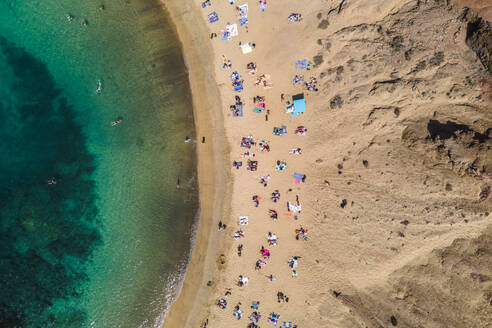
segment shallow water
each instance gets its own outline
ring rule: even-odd
[[[187,261],[197,203],[195,143],[183,143],[185,136],[194,137],[194,131],[190,93],[179,45],[167,19],[156,2],[149,0],[120,1],[107,0],[104,11],[98,10],[99,2],[2,0],[0,4],[0,188],[1,265],[0,270],[0,326],[45,327],[152,327],[160,320],[170,293],[175,286]],[[98,79],[102,81],[102,93],[96,93]],[[122,119],[121,125],[110,126],[115,119]],[[68,13],[75,18],[70,22],[65,18]],[[179,176],[182,188],[175,188]],[[87,19],[88,26],[83,28],[82,19]],[[53,177],[56,184],[47,183]]]

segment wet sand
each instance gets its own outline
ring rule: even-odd
[[[213,66],[214,60],[212,47],[209,40],[197,41],[207,34],[205,24],[199,14],[198,8],[192,1],[165,1],[165,7],[171,15],[181,41],[186,65],[188,69],[190,84],[192,93],[197,140],[199,193],[200,201],[199,223],[194,242],[192,255],[178,299],[173,304],[163,327],[197,326],[200,319],[189,314],[201,311],[210,290],[206,282],[213,279],[213,273],[216,268],[215,259],[217,251],[221,245],[215,223],[229,204],[229,190],[226,184],[227,172],[225,165],[228,161],[228,147],[224,134],[222,111],[222,106],[216,85]],[[206,143],[201,143],[204,136]]]

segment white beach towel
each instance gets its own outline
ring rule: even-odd
[[[228,31],[230,36],[233,37],[238,35],[238,29],[237,24],[231,24],[233,25],[228,25],[226,26],[226,30]]]
[[[301,204],[297,205],[295,205],[289,202],[288,205],[289,210],[295,213],[297,212],[301,212],[302,208]]]
[[[243,55],[244,54],[251,53],[252,51],[251,43],[249,42],[245,44],[243,44],[240,46],[242,50]]]
[[[246,4],[248,3],[244,4],[240,6],[238,6],[239,10],[239,18],[247,18],[248,14],[248,4]]]
[[[249,222],[248,216],[239,216],[239,225],[248,225],[248,220]]]

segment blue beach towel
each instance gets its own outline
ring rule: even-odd
[[[215,11],[211,13],[208,16],[209,21],[210,23],[217,22],[219,19],[218,15]]]
[[[295,61],[296,70],[299,70],[306,69],[307,65],[306,67],[306,61],[308,60],[304,59],[303,60],[299,60]]]
[[[248,23],[248,18],[246,17],[242,17],[239,19],[239,23],[241,27],[242,26]]]
[[[236,117],[243,117],[243,107],[241,106],[236,105],[236,109],[237,113],[235,112],[233,112],[233,116]]]

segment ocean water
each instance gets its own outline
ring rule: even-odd
[[[0,0],[0,327],[156,327],[162,319],[187,263],[197,208],[196,159],[196,144],[183,142],[186,136],[195,138],[190,92],[180,47],[169,20],[156,0],[66,0]],[[122,120],[118,126],[110,125],[117,119]],[[96,92],[100,79],[103,91]],[[68,13],[74,18],[70,23],[66,17]],[[179,178],[181,188],[175,188]],[[102,2],[105,10],[98,10]]]

